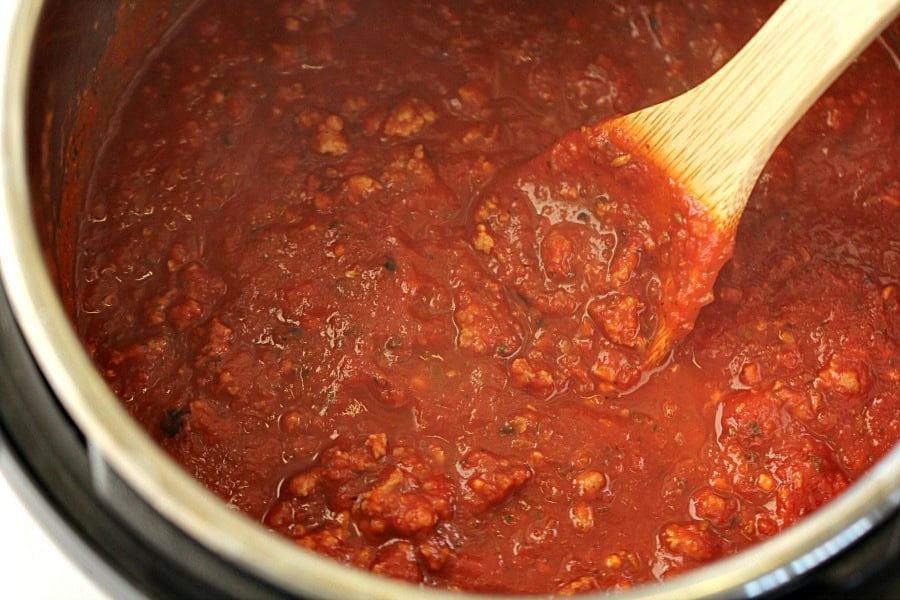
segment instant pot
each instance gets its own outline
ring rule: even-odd
[[[80,186],[85,186],[91,165],[77,159],[86,148],[100,143],[118,95],[124,93],[148,55],[197,3],[187,0],[128,2],[22,0],[2,33],[8,50],[2,69],[2,186],[0,202],[0,467],[59,544],[115,597],[331,598],[402,597],[458,598],[460,594],[420,588],[355,570],[294,546],[226,506],[173,463],[129,417],[95,371],[69,323],[59,290],[67,289],[73,249],[56,248],[55,241],[73,228]],[[783,596],[799,592],[824,597],[900,597],[900,448],[895,448],[841,496],[787,531],[740,554],[660,584],[638,587],[619,598]]]

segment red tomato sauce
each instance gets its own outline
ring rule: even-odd
[[[79,231],[77,323],[88,351],[126,408],[173,458],[223,500],[300,545],[376,573],[452,589],[538,593],[618,589],[675,575],[769,538],[828,502],[889,450],[900,436],[900,188],[897,163],[900,81],[894,57],[876,42],[820,100],[775,153],[747,205],[734,250],[693,330],[657,370],[642,370],[640,355],[660,319],[693,320],[661,309],[661,273],[696,250],[704,231],[686,231],[677,213],[655,214],[639,191],[653,179],[636,164],[594,145],[618,176],[592,171],[573,183],[536,164],[508,195],[509,176],[567,132],[666,99],[698,83],[731,57],[775,8],[772,1],[417,3],[335,1],[204,2],[152,58],[121,108],[92,180]]]
[[[571,131],[531,161],[497,178],[475,200],[470,221],[472,245],[490,272],[522,301],[530,322],[540,324],[529,346],[516,344],[510,370],[513,385],[545,396],[566,388],[582,395],[628,391],[641,383],[646,370],[657,366],[671,345],[690,330],[700,308],[711,301],[715,275],[732,252],[732,240],[720,231],[696,200],[684,191],[615,127],[604,124]],[[475,335],[470,345],[480,347],[487,345]],[[460,346],[466,347],[470,340],[462,337]]]

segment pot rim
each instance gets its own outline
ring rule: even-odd
[[[322,598],[376,597],[395,598],[416,594],[435,599],[458,598],[459,593],[414,586],[351,568],[292,544],[232,509],[186,473],[159,448],[120,405],[95,368],[73,330],[47,270],[35,228],[27,182],[25,130],[29,76],[34,40],[45,0],[17,0],[14,19],[3,24],[7,31],[0,31],[7,55],[0,54],[0,87],[3,91],[0,109],[0,143],[3,159],[0,168],[0,276],[18,323],[37,362],[61,404],[105,462],[152,507],[208,549],[289,592]],[[616,595],[622,600],[662,597],[748,597],[776,589],[826,560],[852,544],[900,506],[900,448],[899,444],[842,494],[791,528],[756,546],[664,582],[641,585]],[[475,594],[480,598],[521,598],[513,596]],[[605,592],[582,597],[609,597]]]

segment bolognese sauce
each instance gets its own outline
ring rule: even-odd
[[[625,587],[674,575],[768,539],[830,500],[889,450],[900,436],[900,187],[897,164],[900,80],[895,56],[877,42],[824,95],[772,156],[746,208],[733,252],[693,330],[657,369],[642,369],[639,356],[661,317],[658,268],[691,252],[682,240],[708,240],[702,231],[685,231],[684,213],[654,214],[644,190],[654,176],[587,135],[613,177],[591,170],[580,183],[555,179],[549,164],[514,182],[515,194],[491,193],[564,133],[672,97],[700,82],[733,55],[776,7],[773,1],[423,2],[279,0],[201,4],[151,59],[122,104],[93,176],[78,235],[77,326],[88,351],[125,407],[175,460],[222,499],[299,545],[367,570],[431,586],[480,591],[563,594]]]

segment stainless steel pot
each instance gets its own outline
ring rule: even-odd
[[[86,438],[99,474],[110,468],[159,514],[217,555],[279,588],[299,596],[329,598],[420,596],[434,598],[460,597],[451,593],[415,587],[347,567],[297,547],[233,511],[186,474],[155,445],[122,408],[96,372],[73,331],[59,292],[71,284],[66,275],[72,252],[55,246],[56,237],[73,228],[78,199],[63,193],[64,184],[85,185],[91,164],[77,159],[85,147],[102,142],[100,137],[113,113],[115,95],[123,91],[144,63],[144,56],[196,2],[189,1],[122,3],[117,12],[112,2],[20,0],[13,24],[3,35],[9,51],[2,67],[2,109],[0,119],[3,149],[0,213],[0,266],[3,286],[31,351],[60,402]],[[618,597],[624,599],[660,597],[748,597],[782,587],[853,543],[900,506],[900,446],[839,497],[786,532],[740,554],[663,583],[639,587]],[[128,28],[128,35],[110,43],[111,33]],[[97,81],[100,71],[114,80]],[[4,397],[3,402],[25,401]]]

